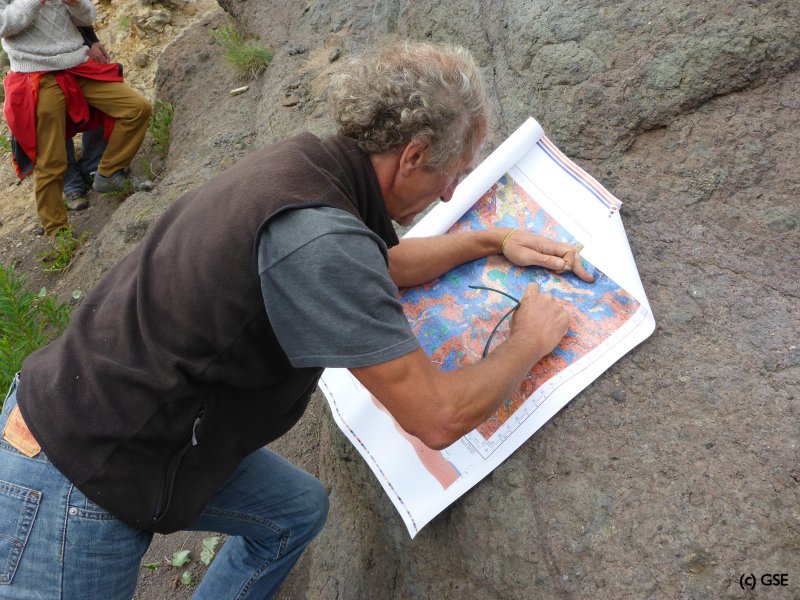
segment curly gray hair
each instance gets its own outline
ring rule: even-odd
[[[464,157],[471,157],[483,142],[487,130],[488,106],[484,83],[472,56],[466,49],[456,46],[442,46],[413,42],[395,42],[383,46],[372,56],[351,59],[332,79],[330,93],[332,112],[340,133],[356,141],[361,149],[372,154],[381,153],[410,142],[426,143],[429,147],[426,166],[431,169],[441,169]]]

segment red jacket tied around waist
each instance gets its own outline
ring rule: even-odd
[[[3,81],[6,96],[4,110],[4,115],[14,139],[12,161],[20,179],[24,178],[31,173],[36,162],[37,139],[36,134],[36,114],[40,81],[48,72],[43,71],[26,73],[21,73],[10,71]],[[113,63],[104,64],[89,60],[70,69],[58,71],[51,71],[64,95],[66,106],[66,136],[70,138],[80,132],[103,126],[105,139],[109,139],[116,120],[88,104],[76,77],[82,77],[99,81],[122,82],[121,66]]]

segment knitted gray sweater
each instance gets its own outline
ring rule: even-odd
[[[60,0],[46,0],[43,5],[40,0],[0,0],[0,36],[3,48],[9,57],[11,70],[18,72],[51,71],[71,68],[87,60],[86,47],[77,26],[87,26],[93,23],[95,16],[95,9],[91,0],[81,0],[77,6],[68,6]]]

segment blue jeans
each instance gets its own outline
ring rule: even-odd
[[[42,452],[32,459],[20,453],[0,437],[0,598],[11,600],[25,599],[102,600],[128,599],[133,596],[142,558],[152,540],[152,534],[132,529],[89,500],[51,464]],[[324,487],[314,477],[268,450],[262,449],[247,457],[206,507],[190,530],[223,532],[229,536],[192,598],[205,600],[270,598],[277,590],[305,548],[324,526],[328,508],[328,499]],[[17,381],[11,387],[0,417],[1,432],[16,402]]]
[[[82,157],[76,161],[75,156],[74,144],[72,138],[66,138],[67,168],[64,178],[64,195],[76,192],[83,194],[87,191],[92,173],[96,172],[103,154],[107,146],[107,142],[103,137],[104,129],[100,127],[95,129],[82,132]]]

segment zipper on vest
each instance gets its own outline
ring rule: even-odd
[[[197,430],[204,413],[204,404],[202,403],[193,423],[192,428],[191,439],[180,448],[171,459],[164,477],[159,497],[159,501],[153,519],[154,522],[158,522],[166,512],[169,506],[172,496],[175,479],[182,458],[191,447],[198,445]]]
[[[192,435],[191,442],[192,446],[198,445],[198,441],[196,435],[197,429],[200,423],[204,413],[204,404],[201,403],[200,409],[194,421],[192,429]]]

